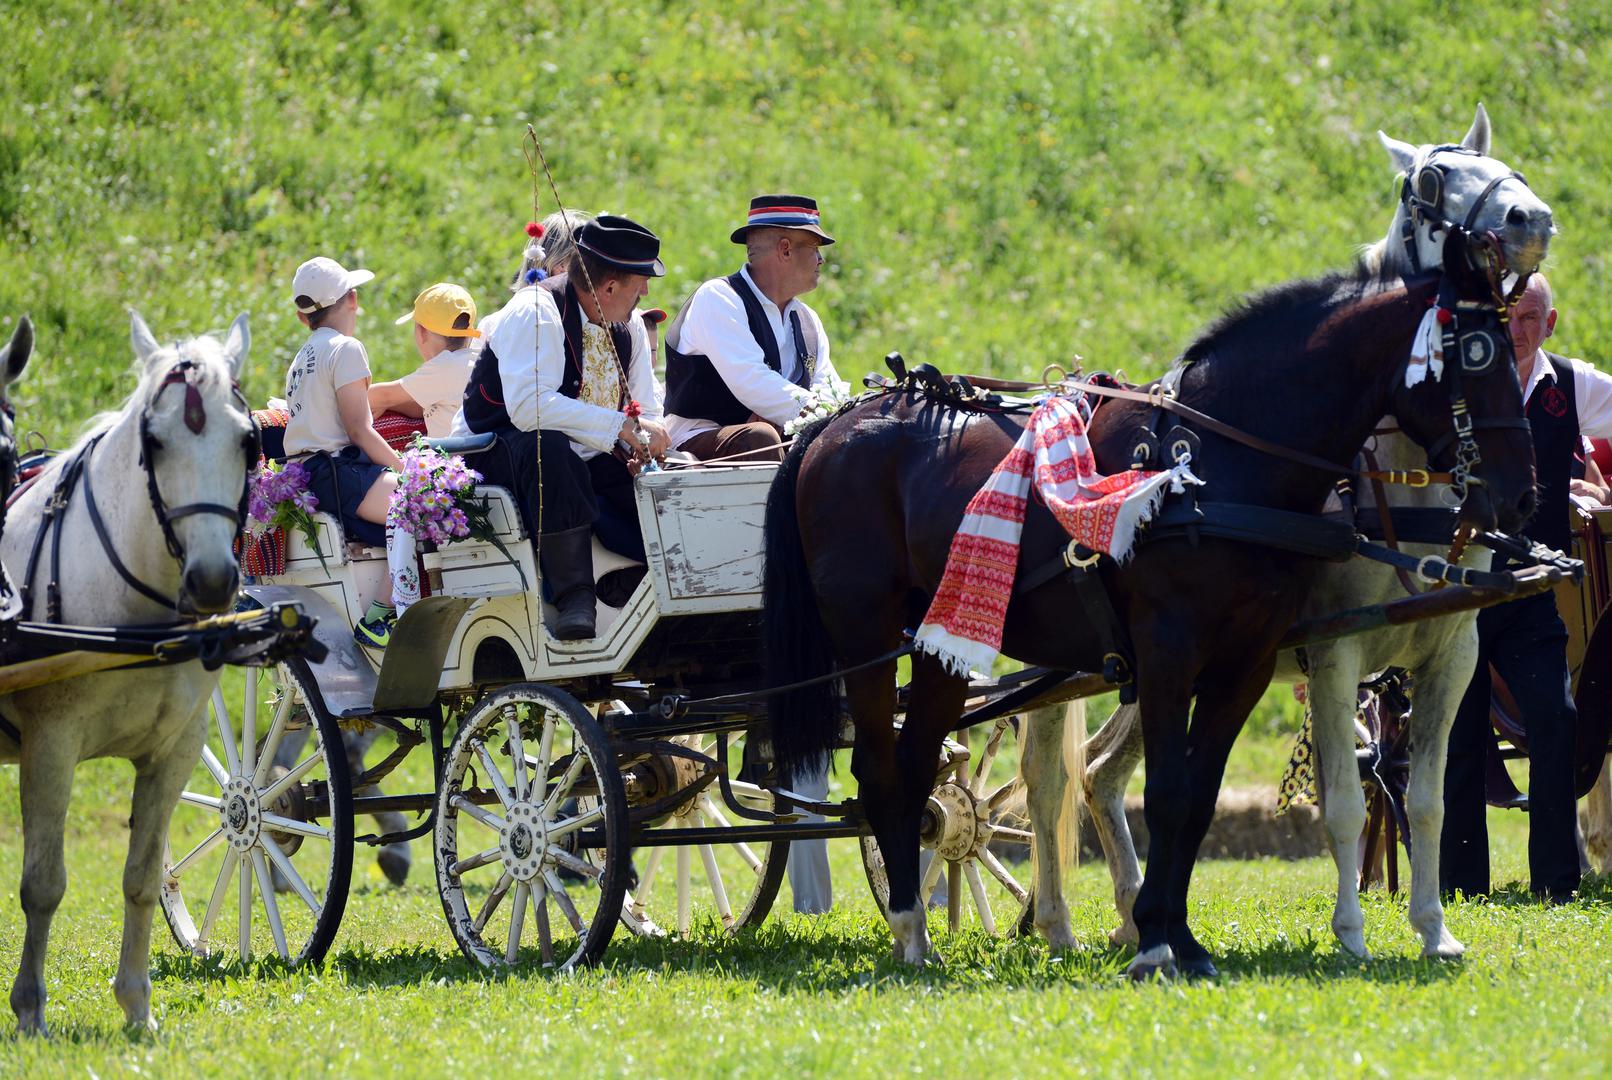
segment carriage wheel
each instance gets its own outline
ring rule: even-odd
[[[729,932],[760,924],[770,911],[786,873],[789,841],[761,843],[732,842],[717,838],[699,845],[655,846],[658,829],[717,829],[756,823],[733,813],[715,783],[699,790],[673,812],[643,831],[635,851],[636,880],[628,890],[621,921],[636,935],[659,936],[672,931],[685,936],[699,915],[711,915]],[[697,762],[667,755],[638,767],[672,785],[671,791],[695,785],[703,773]],[[736,800],[747,808],[771,813],[775,802],[771,790],[741,777],[730,782]],[[708,757],[718,754],[718,739],[708,734],[671,740]],[[731,775],[740,776],[743,736],[729,742],[727,763]]]
[[[232,688],[222,684],[214,690],[208,709],[212,721],[201,761],[174,812],[165,853],[160,903],[179,946],[199,956],[230,956],[244,960],[269,953],[294,964],[321,961],[335,937],[347,900],[352,860],[352,806],[348,769],[336,720],[323,708],[307,665],[299,660],[269,668],[225,669],[245,673],[240,706],[231,706]]]
[[[518,684],[485,696],[461,720],[438,791],[434,843],[438,889],[451,932],[467,957],[482,967],[498,970],[535,957],[545,966],[566,968],[599,960],[621,914],[629,865],[624,786],[605,733],[582,705],[563,692],[535,684]]]
[[[927,908],[936,900],[942,877],[947,879],[948,924],[952,931],[960,929],[964,902],[973,908],[981,928],[991,935],[999,932],[998,910],[1009,911],[1006,928],[1012,929],[1029,895],[1010,864],[1028,859],[1031,832],[1019,806],[1023,783],[1016,777],[992,776],[1005,735],[1013,728],[1009,717],[996,720],[977,762],[945,767],[922,815],[919,845],[930,857],[920,877],[919,899]],[[888,916],[889,886],[884,860],[873,835],[860,837],[862,861],[874,899],[882,914]]]

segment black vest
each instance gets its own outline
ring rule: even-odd
[[[475,433],[504,430],[513,426],[505,407],[497,357],[488,343],[484,343],[467,381],[463,406],[466,425]],[[578,397],[581,384],[584,355],[581,306],[575,290],[569,287],[566,275],[560,273],[537,284],[552,295],[560,311],[565,348],[565,368],[559,393],[574,399]],[[631,335],[625,324],[615,323],[608,327],[613,344],[629,375],[634,356]],[[628,386],[622,385],[618,408],[624,406],[629,395]]]
[[[709,359],[702,355],[682,353],[667,343],[665,412],[682,417],[709,420],[724,426],[745,423],[752,411],[735,397]],[[765,363],[774,372],[782,371],[779,347],[762,305],[740,271],[725,279],[744,305],[750,333],[762,350]],[[804,387],[810,384],[811,377],[800,314],[797,309],[789,314],[798,369],[794,384]]]
[[[1525,411],[1531,426],[1539,500],[1537,511],[1524,530],[1529,538],[1561,551],[1569,551],[1572,538],[1569,515],[1569,488],[1576,460],[1582,451],[1575,382],[1570,361],[1545,352],[1555,372],[1555,378],[1541,381],[1529,401]]]

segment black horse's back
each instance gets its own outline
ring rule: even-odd
[[[798,481],[802,462],[813,440],[829,425],[825,420],[798,434],[770,489],[765,514],[763,637],[767,671],[766,686],[779,687],[826,676],[833,670],[833,650],[821,616],[803,546],[797,509]],[[776,759],[784,778],[795,776],[801,768],[813,769],[836,744],[839,724],[832,680],[827,680],[770,696],[768,710]]]

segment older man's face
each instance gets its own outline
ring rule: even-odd
[[[1533,357],[1553,328],[1556,314],[1551,305],[1548,285],[1540,275],[1535,274],[1512,312],[1509,323],[1510,333],[1518,362],[1524,364]]]

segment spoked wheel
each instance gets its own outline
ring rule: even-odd
[[[637,879],[628,892],[621,921],[635,934],[657,936],[672,931],[686,935],[697,916],[711,914],[730,932],[760,924],[769,913],[786,871],[789,841],[751,844],[722,839],[718,830],[757,823],[732,811],[715,782],[698,787],[710,767],[692,758],[663,753],[628,769],[629,782],[651,794],[698,788],[686,801],[643,833],[635,853]],[[774,805],[773,792],[749,779],[733,779],[730,785],[735,801],[747,809],[771,813]],[[673,830],[711,830],[711,842],[691,845],[657,846],[657,833]],[[715,735],[698,735],[669,740],[709,760],[721,751]],[[733,776],[741,776],[743,736],[729,742],[726,764]]]
[[[624,786],[605,733],[582,705],[563,692],[535,684],[517,684],[487,695],[461,720],[438,792],[434,848],[439,892],[451,932],[467,957],[487,969],[505,968],[534,958],[546,966],[566,968],[599,960],[621,915],[629,866]]]
[[[1017,777],[992,776],[1005,735],[1013,728],[1009,717],[996,720],[978,760],[969,766],[966,749],[948,741],[948,749],[954,749],[929,798],[920,823],[920,846],[929,856],[919,882],[919,900],[926,908],[938,898],[937,890],[945,877],[949,928],[960,929],[965,892],[982,929],[991,934],[998,933],[997,908],[1011,911],[1007,924],[1011,929],[1029,894],[998,852],[1014,851],[1028,858],[1031,835],[1028,822],[1015,809],[1023,785]],[[882,914],[889,915],[889,883],[883,858],[873,835],[860,837],[862,860],[873,896]]]
[[[292,963],[319,962],[329,950],[346,905],[352,861],[352,806],[347,765],[336,720],[320,705],[308,667],[300,660],[269,668],[230,669],[209,702],[210,727],[202,759],[172,816],[159,901],[172,932],[181,947],[199,956],[228,956],[242,960],[269,953]],[[238,705],[229,671],[244,672],[244,689]]]

